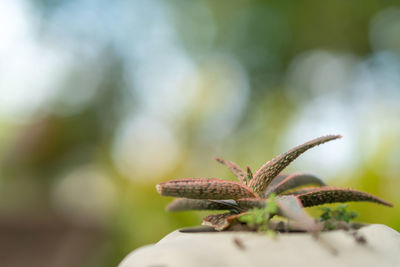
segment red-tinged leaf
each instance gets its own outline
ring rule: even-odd
[[[247,179],[247,175],[246,171],[241,168],[240,166],[235,163],[231,161],[224,160],[220,158],[215,158],[216,161],[227,166],[230,171],[237,177],[240,182],[245,183]]]
[[[356,190],[352,189],[341,188],[328,186],[320,187],[305,193],[299,194],[296,197],[300,199],[303,205],[303,206],[307,207],[330,203],[342,202],[361,201],[373,202],[391,207],[392,207],[392,204],[375,196],[371,194]]]
[[[272,193],[274,193],[278,195],[288,190],[301,186],[309,184],[313,184],[321,186],[326,184],[317,176],[311,174],[299,173],[295,173],[290,175],[289,175],[278,183],[274,184],[270,184],[267,188],[265,195],[266,196],[267,196]]]
[[[192,199],[181,198],[173,200],[169,205],[168,205],[166,209],[170,211],[176,211],[199,210],[226,210],[237,209],[237,205],[232,199],[232,203],[228,201],[220,200],[222,201],[216,201],[205,199]]]
[[[278,206],[278,214],[291,220],[294,220],[288,224],[294,224],[295,228],[310,232],[316,232],[322,230],[323,226],[322,224],[318,223],[308,214],[304,211],[303,206],[299,199],[293,196],[282,196],[275,198]]]
[[[287,177],[292,174],[280,174],[276,176],[271,182],[268,186],[266,190],[267,193],[268,188],[273,187],[280,183]],[[267,195],[266,192],[265,195]]]
[[[179,197],[195,199],[234,199],[250,197],[255,197],[254,193],[245,185],[241,184],[237,182],[222,180],[215,178],[190,178],[184,179],[173,180],[156,185],[156,188],[159,194],[166,196]]]
[[[254,178],[250,181],[249,185],[253,190],[256,193],[260,196],[264,195],[266,189],[273,179],[286,167],[294,160],[300,155],[309,149],[313,147],[324,143],[342,137],[339,135],[327,135],[314,139],[303,144],[293,148],[286,152],[276,157],[269,161],[265,164],[258,170],[254,176]]]
[[[223,230],[227,228],[238,218],[243,215],[243,213],[239,214],[231,213],[224,213],[220,214],[210,215],[204,218],[203,221],[202,225],[205,225],[213,227],[214,229],[219,231]]]

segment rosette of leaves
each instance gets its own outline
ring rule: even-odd
[[[274,203],[277,207],[273,213],[269,212],[266,221],[276,214],[288,218],[291,223],[290,227],[294,229],[315,232],[323,229],[323,223],[315,220],[306,213],[303,208],[329,203],[357,201],[366,201],[373,202],[387,206],[392,206],[392,204],[373,195],[350,188],[344,188],[328,186],[317,176],[305,173],[281,174],[282,170],[300,155],[311,148],[324,143],[342,137],[338,135],[327,135],[312,140],[291,149],[284,153],[277,156],[263,165],[253,174],[249,166],[246,171],[233,162],[216,158],[217,161],[227,166],[232,173],[237,177],[238,181],[223,180],[215,178],[189,178],[172,180],[155,185],[158,193],[164,196],[179,197],[167,206],[167,210],[174,211],[199,210],[225,210],[229,212],[210,215],[203,219],[203,225],[209,225],[218,230],[224,230],[240,222],[239,218],[255,209],[264,209],[268,204],[268,198],[274,194]]]

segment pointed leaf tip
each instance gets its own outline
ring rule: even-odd
[[[216,157],[213,159],[220,163],[223,163],[223,160],[221,158],[217,157]]]
[[[276,176],[294,160],[303,153],[308,150],[314,147],[322,144],[327,142],[341,137],[341,135],[326,135],[311,140],[307,142],[293,148],[275,157],[262,166],[255,174],[253,178],[249,184],[252,189],[256,193],[260,196],[264,194],[266,189],[268,186]]]
[[[308,190],[302,190],[305,191],[295,196],[300,199],[303,205],[306,207],[314,206],[323,204],[341,202],[362,201],[373,202],[384,205],[390,207],[394,206],[392,204],[382,199],[371,194],[353,189],[345,188],[330,186],[325,186],[321,187]]]

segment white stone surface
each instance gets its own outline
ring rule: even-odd
[[[358,232],[368,241],[364,244],[357,243],[353,237],[342,230],[328,232],[320,234],[318,241],[309,234],[305,233],[291,233],[279,234],[274,238],[261,234],[245,232],[184,233],[174,231],[155,244],[142,247],[132,252],[120,263],[119,267],[198,267],[249,266],[253,267],[264,266],[281,267],[279,266],[335,267],[339,266],[344,267],[351,266],[400,267],[400,233],[384,225],[376,225],[365,226]],[[332,249],[336,250],[336,254],[332,253]],[[239,245],[234,241],[239,240]]]

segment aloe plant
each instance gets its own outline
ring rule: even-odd
[[[210,215],[203,219],[203,224],[211,226],[217,230],[227,229],[236,223],[240,223],[238,219],[251,210],[255,208],[261,209],[268,205],[268,198],[273,194],[277,207],[276,212],[268,216],[272,217],[277,214],[287,218],[292,222],[291,227],[295,229],[315,232],[323,229],[323,224],[315,220],[304,211],[304,207],[309,207],[329,203],[357,201],[368,201],[392,207],[392,204],[373,195],[350,188],[344,188],[328,186],[317,176],[305,173],[281,174],[282,170],[300,155],[311,148],[324,143],[342,137],[338,135],[327,135],[312,140],[291,149],[267,162],[253,174],[249,166],[246,171],[233,162],[217,158],[217,161],[227,166],[232,173],[237,177],[238,182],[213,178],[190,178],[173,180],[157,184],[156,188],[159,194],[178,198],[167,206],[167,210],[174,211],[197,210],[226,210],[230,212]]]

